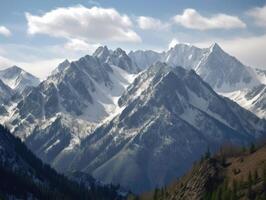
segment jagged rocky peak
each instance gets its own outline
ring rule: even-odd
[[[77,61],[71,63],[71,67],[77,67],[82,70],[83,70],[94,79],[97,81],[105,82],[109,82],[110,80],[108,73],[113,71],[112,70],[111,67],[106,63],[101,63],[98,58],[97,58],[93,56],[87,55],[81,58]]]
[[[106,62],[108,57],[109,57],[110,53],[110,51],[107,46],[101,46],[97,48],[93,54],[93,56],[94,56],[98,58],[103,62]]]
[[[7,104],[14,93],[15,92],[0,79],[0,104]]]
[[[4,69],[0,71],[0,79],[7,85],[12,89],[17,92],[22,93],[24,89],[28,87],[37,86],[40,82],[40,80],[36,77],[17,66],[12,66],[12,67]]]
[[[120,56],[118,55],[125,56],[127,55],[125,51],[123,49],[119,48],[117,48],[114,52],[114,54]]]
[[[107,46],[105,45],[103,46],[99,46],[95,51],[93,54],[93,56],[97,56],[96,57],[108,54],[109,52],[109,50]]]
[[[115,50],[114,51],[110,50],[105,46],[101,46],[96,49],[92,56],[97,58],[103,63],[108,63],[109,65],[113,65],[117,66],[122,69],[128,72],[129,73],[138,73],[140,70],[137,66],[131,59],[127,54],[125,51],[120,48],[118,48]]]
[[[197,73],[217,91],[220,92],[231,92],[235,90],[238,90],[246,88],[250,88],[254,86],[259,84],[259,80],[255,77],[254,72],[250,70],[247,66],[244,65],[234,57],[229,55],[221,49],[217,43],[215,43],[209,48],[209,52],[206,57],[203,58],[199,66],[195,69]]]
[[[205,51],[205,49],[202,49],[191,44],[183,43],[179,43],[177,44],[173,47],[168,50],[168,52],[177,53],[193,53],[199,51]],[[191,58],[185,58],[188,59],[193,59]]]
[[[234,57],[228,54],[216,43],[212,44],[209,48],[199,48],[192,45],[179,43],[172,48],[165,52],[160,53],[156,55],[151,53],[147,51],[136,51],[129,54],[133,62],[137,64],[141,69],[146,68],[150,66],[153,62],[160,61],[165,62],[173,66],[181,66],[187,69],[192,69],[203,78],[203,80],[207,82],[218,92],[231,92],[235,90],[252,87],[258,85],[260,82],[257,77],[254,71],[243,64]]]
[[[236,144],[247,144],[265,133],[266,124],[251,113],[243,109],[235,103],[220,96],[192,70],[188,71],[181,67],[173,67],[161,62],[157,62],[139,75],[129,87],[119,100],[119,105],[124,109],[111,120],[98,127],[81,145],[81,154],[77,155],[72,163],[72,168],[77,168],[90,173],[103,182],[119,184],[136,192],[147,190],[171,181],[173,177],[177,177],[184,173],[188,167],[204,153],[208,146],[214,151],[223,143],[230,142]],[[56,167],[60,167],[59,160]]]
[[[216,43],[213,43],[210,47],[210,48],[211,51],[222,52],[220,51],[224,52],[222,48],[220,47],[218,43],[214,42]]]
[[[69,60],[67,59],[66,58],[63,62],[58,65],[58,67],[61,71],[62,70],[69,66],[70,64]]]
[[[3,71],[7,72],[4,74],[8,77],[13,75],[14,74],[21,73],[22,71],[23,70],[19,67],[15,65],[14,66],[7,68]]]
[[[67,59],[66,58],[63,62],[59,63],[57,67],[52,71],[51,76],[55,75],[55,74],[63,72],[69,65],[70,67],[70,61]]]
[[[132,61],[136,63],[139,68],[143,70],[144,69],[150,66],[157,61],[161,60],[161,59],[164,54],[164,51],[163,53],[159,53],[151,50],[138,50],[134,51],[130,51],[129,56],[132,60]]]
[[[234,59],[240,63],[236,58],[232,56],[225,52],[219,44],[215,42],[216,43],[211,44],[208,48],[203,49],[205,50],[207,55],[210,56],[214,56],[212,55],[218,56],[214,59],[217,59],[219,56],[222,61],[228,61],[230,59]],[[243,67],[247,67],[245,66],[241,63]],[[224,59],[226,60],[223,60]]]

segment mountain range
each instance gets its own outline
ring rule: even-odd
[[[123,187],[134,192],[142,192],[163,185],[184,174],[189,167],[204,154],[207,148],[216,151],[222,144],[227,143],[239,145],[247,145],[266,135],[265,106],[265,71],[247,67],[235,58],[224,52],[217,43],[208,48],[201,49],[191,45],[179,44],[165,52],[144,51],[140,50],[128,53],[119,48],[115,50],[109,50],[106,46],[100,47],[91,55],[87,55],[76,61],[70,62],[66,60],[57,67],[48,78],[40,83],[38,79],[17,67],[13,67],[0,72],[1,105],[0,110],[0,121],[8,127],[14,135],[20,138],[37,156],[60,172],[80,171],[90,174],[95,178],[105,183],[119,184]]]

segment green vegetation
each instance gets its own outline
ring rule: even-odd
[[[44,163],[33,154],[19,139],[12,136],[6,128],[0,126],[0,139],[3,141],[8,141],[8,145],[11,145],[14,150],[15,158],[17,160],[23,160],[28,168],[25,169],[25,166],[21,166],[21,168],[14,170],[0,163],[0,199],[7,199],[6,197],[10,195],[14,196],[19,199],[26,199],[30,195],[36,199],[93,199],[91,200],[120,199],[117,195],[117,188],[112,186],[92,186],[90,190],[89,190],[82,185],[72,181],[68,179],[63,175],[59,174],[48,165]]]
[[[266,200],[266,145],[259,145],[251,144],[248,148],[244,147],[237,147],[229,145],[222,147],[218,153],[212,156],[209,147],[205,153],[204,153],[199,162],[194,163],[192,169],[184,176],[167,187],[157,188],[154,191],[140,195],[139,197],[135,197],[129,200],[137,199],[140,200],[199,200],[197,199],[209,200]]]

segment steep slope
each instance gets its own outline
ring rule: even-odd
[[[142,51],[144,50],[139,50],[132,52],[134,51],[129,52],[128,56],[130,57],[133,62],[135,62],[138,67],[143,70],[144,69],[145,69],[161,59],[164,56],[163,53],[159,53],[151,50]]]
[[[176,46],[165,52],[157,53],[150,51],[140,51],[130,52],[130,58],[142,68],[147,68],[152,63],[159,61],[165,62],[174,66],[181,66],[187,69],[191,69],[195,70],[197,74],[201,76],[204,81],[205,81],[217,92],[232,99],[244,107],[255,113],[258,117],[265,117],[264,106],[263,108],[264,101],[257,102],[255,106],[243,104],[246,99],[245,95],[248,93],[255,93],[252,91],[256,91],[260,84],[265,84],[265,71],[260,69],[254,69],[244,65],[235,58],[223,51],[219,45],[215,43],[208,48],[199,48],[192,45],[178,44]],[[252,102],[257,101],[254,98]],[[263,100],[263,97],[259,98]],[[237,96],[237,98],[233,97]]]
[[[105,47],[98,48],[93,56],[85,56],[78,60],[70,63],[65,60],[54,73],[36,87],[24,90],[21,96],[7,109],[8,115],[2,118],[14,135],[20,137],[35,154],[61,172],[78,171],[88,172],[105,183],[116,183],[137,192],[151,189],[169,182],[175,177],[181,176],[206,150],[208,146],[214,151],[221,145],[228,142],[241,145],[248,144],[258,138],[265,135],[266,123],[230,100],[220,96],[194,72],[176,66],[179,62],[189,69],[197,69],[217,90],[226,91],[229,82],[230,88],[251,87],[257,79],[248,79],[253,75],[245,67],[234,58],[225,53],[216,45],[204,50],[185,45],[181,49],[180,45],[161,55],[173,66],[159,62],[137,75],[139,68],[123,50],[119,49],[112,51]],[[175,53],[181,56],[184,52],[190,58],[190,49],[193,49],[193,66],[185,60],[179,60],[180,56],[172,57]],[[240,70],[241,78],[235,78],[235,70]],[[151,63],[151,56],[146,61]],[[226,73],[233,73],[227,78]],[[229,66],[224,67],[224,63]]]
[[[7,85],[12,89],[20,93],[27,87],[37,86],[40,82],[40,80],[36,77],[29,73],[16,66],[14,66],[0,71],[0,79]]]
[[[241,90],[239,90],[234,92],[221,94],[228,97],[236,102],[246,109],[250,110],[258,116],[262,118],[266,118],[266,85],[262,84],[249,89]]]
[[[259,69],[255,69],[256,74],[261,83],[266,84],[266,70]]]
[[[66,171],[70,169],[75,169],[89,172],[96,178],[106,183],[117,183],[136,192],[144,191],[166,183],[183,174],[189,166],[203,154],[208,146],[214,151],[222,144],[228,142],[241,145],[246,144],[265,134],[266,123],[228,99],[223,98],[215,93],[201,78],[192,71],[187,71],[180,67],[174,68],[161,63],[156,63],[136,78],[119,100],[119,105],[123,111],[110,121],[100,126],[81,143],[80,150],[67,168],[60,159],[55,167],[60,170]]]
[[[117,195],[116,190],[106,188],[102,186],[94,186],[94,190],[87,190],[83,185],[72,182],[52,169],[47,165],[45,165],[37,158],[34,155],[21,141],[10,134],[4,127],[0,126],[0,173],[1,177],[0,188],[0,198],[7,199],[107,199],[120,199],[119,195]]]
[[[68,66],[69,68],[70,63],[68,59],[65,60],[61,63],[53,70],[51,74],[54,75],[60,72],[63,72]]]
[[[146,66],[144,66],[143,57],[150,57],[151,53],[148,51],[142,51],[139,57],[140,51],[131,52],[130,56],[135,63],[141,63],[144,68],[149,66],[151,62],[160,61],[165,62],[173,66],[181,66],[187,69],[194,69],[198,75],[200,75],[204,81],[205,81],[217,92],[230,92],[241,89],[246,88],[250,88],[259,84],[260,80],[257,76],[254,70],[244,65],[235,58],[224,52],[216,42],[208,48],[201,49],[192,45],[182,44],[178,44],[166,52],[162,52],[161,54],[153,54],[152,59],[150,59]]]
[[[142,195],[138,198],[141,200],[157,199],[166,200],[186,200],[190,199],[195,200],[199,200],[203,199],[210,200],[218,200],[237,199],[241,200],[248,199],[265,199],[266,195],[266,168],[265,164],[266,160],[266,149],[265,145],[257,148],[252,148],[248,151],[244,149],[239,149],[239,147],[228,147],[221,149],[221,152],[210,158],[209,157],[203,158],[193,166],[193,168],[184,176],[170,185]]]
[[[166,62],[171,65],[178,66],[182,66],[187,69],[195,69],[201,62],[204,58],[208,56],[208,53],[210,53],[210,49],[201,49],[196,47],[192,45],[182,44],[177,44],[177,45],[170,49],[166,52],[164,57],[162,58],[164,62]]]
[[[44,161],[52,164],[57,161],[57,157],[62,157],[66,158],[68,153],[75,149],[83,138],[91,133],[97,125],[107,118],[112,114],[117,113],[117,101],[127,86],[133,79],[135,75],[131,75],[119,67],[100,62],[98,58],[90,56],[85,56],[78,60],[69,64],[67,61],[60,65],[57,73],[53,74],[36,87],[23,92],[22,97],[8,109],[9,113],[8,120],[4,122],[11,129],[13,134],[24,140],[30,149]]]
[[[245,66],[235,58],[226,53],[216,44],[215,44],[209,48],[208,54],[195,69],[198,74],[218,92],[228,92],[240,89],[246,88],[250,88],[254,86],[259,84],[260,82],[256,77],[254,72],[249,68]]]
[[[4,105],[2,104],[7,104],[10,99],[14,93],[15,92],[0,79],[0,103],[2,107]]]
[[[135,74],[139,72],[140,72],[140,68],[136,65],[126,53],[125,51],[120,48],[118,48],[115,50],[114,51],[110,50],[105,46],[100,46],[102,47],[97,48],[95,52],[94,51],[93,56],[98,58],[102,63],[106,63],[110,65],[114,65],[117,66],[126,71],[129,73],[133,73]]]

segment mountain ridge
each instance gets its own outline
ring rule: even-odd
[[[36,77],[22,69],[16,66],[14,66],[1,70],[0,71],[0,79],[7,85],[12,89],[17,92],[22,93],[25,88],[28,87],[37,86],[40,82],[40,80]]]
[[[217,88],[213,89],[220,77],[223,84],[229,80],[233,81],[231,86],[251,75],[245,66],[227,54],[217,45],[202,50],[192,46],[180,44],[163,54],[172,64],[159,61],[145,69],[136,65],[134,60],[121,49],[110,50],[106,47],[99,47],[92,56],[86,55],[78,60],[70,62],[66,60],[45,80],[36,87],[28,88],[17,98],[12,101],[11,106],[4,104],[7,114],[0,119],[11,129],[13,134],[21,138],[31,150],[45,162],[50,164],[61,172],[76,170],[91,174],[96,178],[105,183],[114,183],[137,192],[141,192],[169,182],[174,177],[181,176],[191,164],[202,155],[208,146],[214,151],[225,142],[230,142],[234,144],[246,145],[265,135],[266,126],[265,120],[260,119],[231,100],[217,94]],[[223,67],[226,74],[232,71],[226,70],[235,65],[244,71],[239,79],[234,79],[235,74],[224,79],[224,73],[218,73]],[[190,59],[199,58],[194,64],[198,71],[189,64],[190,51],[194,52]],[[243,87],[250,87],[254,80],[246,81]],[[206,76],[198,73],[205,70],[211,70]],[[228,66],[224,67],[226,60],[230,61]],[[163,161],[167,164],[163,167],[159,166]],[[185,68],[176,65],[185,63]],[[151,62],[148,56],[145,64]],[[209,79],[212,74],[217,78]],[[159,54],[152,54],[152,59]],[[146,51],[147,55],[152,52]]]

